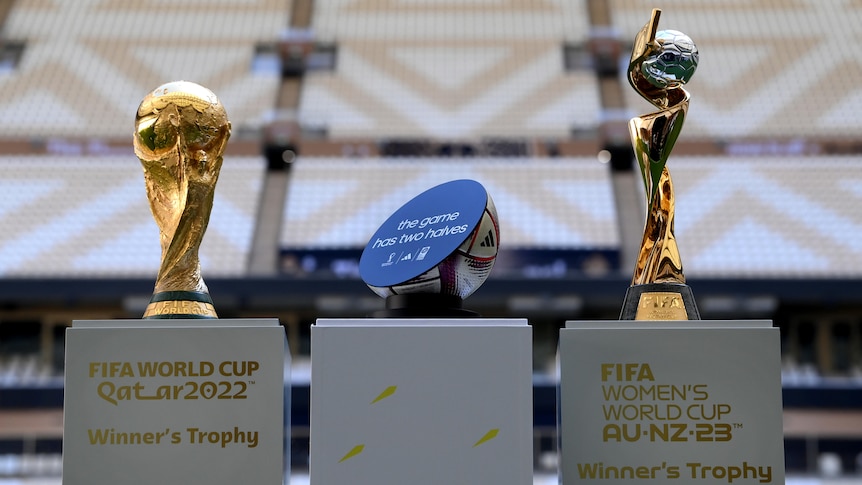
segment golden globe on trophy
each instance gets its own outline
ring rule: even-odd
[[[636,37],[628,70],[629,84],[659,111],[632,118],[628,124],[636,160],[643,178],[646,197],[646,223],[631,285],[627,291],[620,320],[696,320],[700,319],[691,288],[686,284],[681,260],[674,235],[674,195],[672,182],[666,163],[681,131],[688,107],[690,95],[683,87],[694,74],[698,61],[698,51],[692,40],[685,34],[672,30],[657,31],[661,10],[653,9],[650,21],[643,27]]]
[[[161,262],[153,295],[144,314],[144,319],[218,318],[200,270],[199,250],[212,210],[214,191],[222,163],[222,155],[230,135],[231,126],[223,106],[215,95],[206,88],[191,82],[180,81],[165,84],[155,89],[144,98],[138,109],[135,123],[134,150],[142,164],[150,207],[160,232]]]

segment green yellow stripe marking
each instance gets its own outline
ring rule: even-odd
[[[389,386],[382,392],[373,400],[372,400],[370,404],[374,404],[384,399],[393,395],[397,391],[397,386]]]
[[[473,446],[474,448],[480,445],[497,437],[499,431],[498,427],[490,430],[476,442]]]
[[[360,454],[364,449],[364,444],[360,444],[355,446],[345,455],[340,459],[338,463],[341,463],[347,460]]]

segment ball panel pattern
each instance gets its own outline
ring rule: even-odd
[[[673,30],[663,30],[656,33],[655,40],[659,47],[655,52],[648,56],[641,66],[641,71],[647,80],[656,87],[663,88],[674,87],[688,82],[695,72],[699,59],[698,51],[693,41],[684,33]]]

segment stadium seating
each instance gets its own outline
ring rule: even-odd
[[[86,294],[67,309],[62,289],[94,282],[117,286],[153,281],[159,262],[158,230],[150,214],[140,166],[131,149],[134,114],[140,100],[154,87],[179,78],[208,86],[224,103],[234,128],[201,253],[204,276],[221,286],[218,307],[240,316],[279,316],[286,325],[297,368],[307,363],[309,323],[319,316],[358,316],[378,301],[358,278],[355,261],[373,233],[396,208],[433,185],[463,177],[480,181],[496,201],[501,229],[501,253],[481,300],[494,314],[530,318],[535,338],[537,417],[548,422],[536,428],[537,484],[556,480],[556,383],[543,372],[553,368],[558,326],[569,318],[616,319],[640,236],[643,210],[640,176],[631,166],[626,120],[655,109],[630,89],[624,76],[632,41],[655,5],[663,9],[660,28],[684,31],[698,44],[701,64],[687,88],[693,96],[683,130],[668,163],[676,191],[676,234],[685,270],[705,318],[771,318],[781,328],[785,408],[786,456],[790,472],[816,474],[817,459],[859,471],[859,395],[862,378],[862,308],[857,300],[862,273],[862,117],[861,4],[859,0],[664,0],[658,5],[636,0],[142,0],[135,2],[17,0],[0,3],[0,280],[8,288],[35,282],[61,290],[48,301],[0,298],[0,482],[59,484],[63,330],[74,318],[139,318],[138,294],[90,305]],[[294,467],[306,465],[308,378],[294,379],[294,439]],[[326,271],[287,256],[318,253],[342,259],[341,271]],[[507,258],[507,251],[551,254],[549,267]],[[15,426],[19,404],[46,409],[30,422]],[[260,288],[318,288],[331,285],[318,295],[259,292]],[[611,164],[598,164],[595,152],[607,148]]]
[[[0,224],[4,229],[0,234],[0,275],[7,277],[69,277],[74,276],[109,277],[152,276],[157,270],[160,258],[158,229],[149,212],[142,170],[136,158],[130,154],[126,156],[0,156]],[[218,186],[218,194],[201,251],[201,260],[208,276],[245,275],[265,163],[260,157],[229,157],[224,161]]]
[[[300,123],[308,129],[325,130],[330,138],[423,138],[469,140],[485,137],[568,137],[572,130],[596,129],[599,119],[597,76],[587,67],[566,72],[562,60],[565,43],[584,44],[588,34],[584,1],[529,2],[521,0],[509,0],[488,5],[481,2],[411,5],[395,2],[319,2],[315,9],[314,24],[318,42],[337,43],[337,61],[332,71],[312,71],[306,76],[299,114]]]
[[[282,224],[281,247],[286,249],[309,248],[314,249],[363,248],[380,225],[407,200],[440,183],[461,178],[474,179],[483,184],[493,198],[500,218],[502,248],[571,249],[616,248],[619,244],[609,172],[594,158],[483,158],[463,159],[406,158],[349,160],[330,158],[301,158],[293,164]]]
[[[677,193],[676,232],[688,275],[695,277],[775,277],[786,278],[861,277],[862,272],[862,218],[858,209],[862,196],[862,156],[832,157],[740,157],[675,157],[671,171]]]
[[[858,36],[851,35],[862,23],[862,8],[839,2],[798,2],[791,0],[771,0],[755,2],[705,2],[698,0],[673,0],[662,3],[663,12],[658,28],[683,31],[691,36],[700,50],[700,64],[688,87],[693,96],[685,129],[685,138],[727,140],[753,138],[838,138],[857,137],[862,127],[862,95],[858,81],[862,73],[862,66],[858,54],[862,44]],[[612,0],[613,26],[623,38],[631,38],[646,22],[654,5],[634,0]],[[637,113],[646,112],[652,108],[629,88],[626,92],[628,105]]]
[[[0,139],[57,137],[92,138],[130,137],[137,105],[147,92],[168,81],[185,80],[197,82],[216,92],[227,109],[235,130],[258,128],[265,122],[273,109],[280,79],[279,72],[255,73],[251,69],[257,43],[276,42],[287,21],[290,1],[258,0],[236,5],[221,3],[204,6],[196,2],[181,6],[152,0],[131,3],[48,3],[33,1],[16,2],[4,24],[4,38],[25,41],[23,56],[18,67],[10,74],[0,76],[0,90],[3,100],[0,104]]]

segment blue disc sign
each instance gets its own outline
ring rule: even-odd
[[[487,203],[487,192],[481,184],[472,180],[455,180],[434,187],[420,194],[405,204],[386,220],[371,238],[361,256],[359,267],[361,277],[369,285],[381,287],[401,284],[432,269],[457,249],[473,231],[480,221]]]

